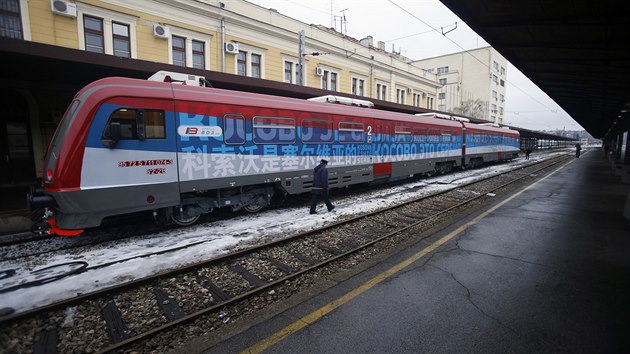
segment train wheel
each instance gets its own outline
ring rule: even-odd
[[[171,216],[172,221],[178,225],[182,226],[186,226],[194,224],[200,217],[202,215],[198,215],[190,216],[188,215],[178,207],[175,207]]]
[[[259,195],[252,203],[243,206],[246,211],[250,213],[256,213],[263,209],[266,205],[265,201],[262,195]]]
[[[252,213],[256,213],[263,209],[264,205],[262,205],[259,203],[254,203],[246,205],[245,204],[244,208],[247,212]]]

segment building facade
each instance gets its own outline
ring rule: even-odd
[[[305,31],[305,50],[304,85],[344,93],[431,108],[428,98],[434,98],[437,86],[436,75],[421,70],[410,64],[410,60],[374,46],[370,37],[360,41],[346,36],[322,26],[306,24],[269,9],[241,0],[220,1],[214,0],[127,1],[117,0],[6,0],[12,4],[16,22],[21,19],[22,39],[42,43],[104,54],[129,59],[139,59],[296,84],[298,70],[298,32]],[[17,27],[9,30],[19,38]]]
[[[505,101],[507,73],[507,60],[491,47],[486,47],[477,49],[414,61],[414,65],[437,75],[440,86],[437,93],[436,110],[478,118],[498,124],[503,124],[505,113]]]

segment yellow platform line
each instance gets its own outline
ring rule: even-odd
[[[240,352],[249,354],[260,353],[288,336],[317,321],[342,305],[357,297],[366,291],[412,264],[444,244],[457,235],[487,216],[494,211],[537,184],[556,173],[560,169],[569,164],[565,164],[540,180],[496,205],[433,243],[422,250],[374,277],[355,289],[301,318],[278,331],[269,337],[246,349]]]

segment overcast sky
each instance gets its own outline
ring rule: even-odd
[[[279,12],[308,24],[319,24],[333,27],[359,40],[371,34],[375,42],[382,41],[386,42],[386,49],[391,52],[392,46],[403,55],[411,59],[416,60],[483,47],[489,45],[438,0],[275,0],[247,0],[264,7],[275,9]],[[581,130],[584,129],[551,99],[513,66],[509,64],[507,69],[506,100],[504,123],[511,125],[534,130],[550,130],[554,129]],[[453,29],[444,36],[439,32],[442,28],[446,31]],[[345,21],[342,29],[340,19],[345,15]]]

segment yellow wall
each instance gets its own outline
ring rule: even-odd
[[[51,12],[50,1],[37,0],[39,1],[28,1],[28,8],[30,19],[32,41],[47,44],[64,47],[78,49],[77,23],[75,18],[55,15]]]

